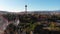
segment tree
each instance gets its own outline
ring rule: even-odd
[[[17,27],[11,23],[12,24],[10,24],[6,27],[5,32],[7,32],[7,34],[14,34],[15,33],[16,34],[17,32]]]

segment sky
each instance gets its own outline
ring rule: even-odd
[[[60,0],[0,0],[0,10],[3,11],[16,12],[26,11],[25,10],[25,5],[27,5],[27,10],[30,11],[45,11],[56,10],[60,10]]]

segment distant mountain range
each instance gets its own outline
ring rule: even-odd
[[[40,13],[45,14],[56,13],[60,13],[60,10],[55,10],[57,11],[27,11],[27,13],[38,13],[39,14]],[[14,12],[3,11],[0,11],[0,14],[4,14],[11,13],[16,13]],[[23,12],[16,12],[19,13],[25,13],[25,11]]]

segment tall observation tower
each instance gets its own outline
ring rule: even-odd
[[[27,14],[27,5],[25,5],[25,11]]]

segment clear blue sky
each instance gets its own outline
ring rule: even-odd
[[[46,10],[60,10],[60,0],[0,0],[0,10],[7,11],[16,11],[14,12],[18,11],[16,12],[23,11],[24,11],[25,8],[24,7],[26,3],[28,6],[28,11],[34,11],[43,10],[41,11]]]

